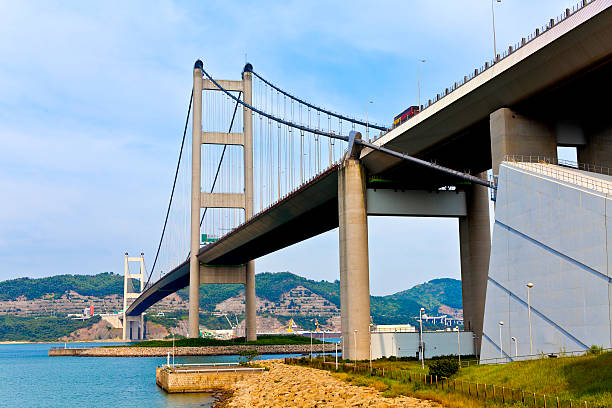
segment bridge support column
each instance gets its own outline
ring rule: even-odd
[[[481,185],[472,185],[466,188],[466,217],[459,217],[459,231],[462,290],[464,325],[464,329],[473,332],[476,336],[476,347],[479,352],[483,328],[484,312],[491,245],[490,232],[489,203],[489,190]],[[486,172],[477,175],[481,178],[486,178]]]
[[[339,171],[338,190],[339,236],[341,303],[341,319],[343,343],[343,358],[350,359],[364,360],[369,358],[370,342],[370,302],[369,279],[368,246],[368,236],[366,204],[365,170],[357,159],[349,158]]]
[[[551,158],[557,158],[557,144],[556,133],[553,127],[545,122],[532,118],[526,117],[508,108],[502,108],[490,114],[490,132],[493,175],[498,175],[500,163],[504,160],[504,155],[539,155]]]
[[[609,124],[605,125],[598,124],[598,129],[589,129],[589,130],[586,136],[586,145],[577,147],[577,159],[579,163],[592,164],[607,167],[612,167],[612,125]]]
[[[189,296],[189,338],[199,338],[199,281],[200,269],[198,255],[200,248],[200,220],[201,198],[201,156],[202,124],[202,62],[198,60],[194,66],[193,77],[193,96],[192,107],[193,111],[192,122],[192,172],[191,195],[191,212],[190,263]]]

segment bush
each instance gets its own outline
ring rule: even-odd
[[[587,354],[592,355],[597,355],[602,353],[604,349],[603,346],[592,345],[587,352]]]
[[[453,359],[439,359],[441,360],[436,360],[429,363],[429,374],[433,376],[437,376],[439,378],[445,377],[448,378],[455,374],[459,369],[459,365],[457,360]]]

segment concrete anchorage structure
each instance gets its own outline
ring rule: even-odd
[[[250,110],[243,106],[243,133],[204,132],[202,125],[202,92],[207,90],[220,91],[209,79],[203,79],[203,63],[199,60],[195,62],[193,76],[192,160],[191,213],[191,239],[189,263],[189,338],[199,338],[199,285],[207,283],[236,283],[245,285],[246,323],[246,336],[248,341],[256,341],[256,315],[255,270],[254,260],[250,259],[240,265],[210,265],[202,263],[199,258],[200,249],[200,217],[202,208],[243,208],[247,220],[253,216],[253,154],[252,115]],[[201,179],[202,163],[201,154],[202,144],[215,144],[238,145],[243,147],[244,167],[244,192],[239,194],[233,193],[206,193],[201,191]],[[244,71],[241,81],[225,80],[217,80],[218,84],[228,91],[241,91],[246,104],[252,105],[252,73]]]
[[[488,284],[481,358],[483,362],[498,359],[503,350],[502,362],[528,358],[533,354],[583,351],[594,345],[612,348],[612,281],[609,262],[612,257],[612,230],[609,211],[612,207],[612,177],[609,169],[599,167],[598,172],[605,170],[605,175],[558,165],[544,157],[512,156],[499,165],[499,182]]]
[[[123,340],[143,340],[145,337],[145,331],[144,314],[134,316],[126,315],[126,311],[131,304],[133,300],[138,298],[144,289],[146,272],[145,270],[144,255],[142,252],[139,257],[130,257],[126,251],[124,263],[124,293],[123,316]],[[138,273],[130,273],[129,262],[139,262]],[[132,283],[132,279],[138,279],[140,283],[139,287],[136,291]]]

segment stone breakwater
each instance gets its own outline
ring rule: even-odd
[[[236,355],[245,350],[256,350],[260,354],[301,354],[310,353],[311,347],[308,343],[308,345],[243,345],[221,346],[193,347],[174,347],[174,356],[203,356],[226,355]],[[173,352],[173,347],[97,347],[91,348],[68,349],[58,348],[49,350],[49,356],[57,357],[62,356],[95,357],[164,357]],[[314,353],[331,352],[335,351],[335,346],[328,344],[315,344],[311,346]],[[341,353],[340,346],[337,353]]]
[[[443,408],[440,404],[430,401],[403,396],[395,398],[385,398],[375,388],[355,386],[332,376],[329,372],[305,367],[286,365],[276,359],[260,362],[271,369],[256,376],[247,377],[235,383],[233,396],[219,405],[234,408],[243,407],[319,407],[374,407]]]

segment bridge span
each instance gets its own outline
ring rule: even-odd
[[[432,216],[455,217],[459,219],[459,229],[465,329],[475,332],[480,350],[491,245],[488,191],[474,175],[484,180],[489,169],[496,175],[505,155],[538,154],[556,159],[558,146],[576,146],[579,161],[612,165],[612,121],[608,112],[612,83],[612,0],[593,0],[583,2],[509,48],[501,55],[452,85],[427,103],[420,113],[394,129],[383,132],[371,142],[357,139],[339,161],[332,164],[332,141],[329,146],[331,167],[308,180],[303,177],[296,189],[282,189],[279,152],[278,189],[277,200],[269,202],[256,213],[248,209],[253,199],[246,181],[243,193],[215,198],[200,191],[199,176],[192,189],[191,255],[143,292],[126,311],[126,315],[137,315],[168,294],[190,285],[190,328],[197,327],[197,283],[242,283],[246,285],[247,337],[254,338],[254,259],[330,230],[339,227],[342,330],[344,337],[355,336],[356,342],[347,342],[343,352],[345,358],[367,359],[369,347],[369,281],[367,227],[367,215]],[[253,106],[250,97],[241,100],[229,91],[247,91],[252,76],[260,77],[249,63],[245,68],[242,81],[216,81],[197,63],[194,72],[194,102],[201,90],[212,89],[221,90],[244,108],[243,134],[225,133],[225,145],[241,139],[245,151],[244,180],[252,180],[253,151],[248,148],[253,116],[278,124],[279,141],[284,128],[294,137],[321,137],[352,142],[342,130],[342,125],[363,126],[363,122],[337,116],[339,128],[333,131],[319,124],[311,126],[310,110],[332,118],[332,113],[308,104],[308,120],[293,121],[293,103],[305,103],[262,79],[276,92],[292,99],[291,117],[284,111]],[[231,207],[242,207],[247,215],[244,222],[215,242],[200,247],[200,207]],[[212,136],[193,124],[194,152]],[[385,129],[365,123],[362,135],[374,129]],[[295,167],[291,161],[286,173],[291,174]],[[266,183],[277,186],[271,177]]]

